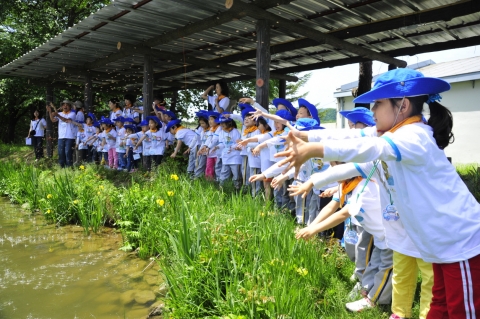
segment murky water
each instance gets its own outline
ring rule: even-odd
[[[106,229],[99,235],[85,236],[81,227],[69,226],[56,229],[53,225],[48,225],[42,217],[37,214],[33,216],[21,211],[18,206],[13,206],[4,199],[0,197],[0,319],[69,319],[98,318],[96,319],[125,318],[134,319],[147,317],[149,305],[158,301],[165,289],[158,274],[158,267],[155,262],[150,265],[150,261],[144,261],[118,250],[122,242],[121,234],[111,229]]]

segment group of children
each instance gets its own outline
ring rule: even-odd
[[[286,99],[273,99],[276,110],[274,115],[248,97],[240,100],[241,115],[225,112],[219,103],[223,98],[212,99],[217,111],[197,111],[198,125],[196,130],[186,129],[171,111],[154,108],[156,116],[148,116],[136,126],[133,117],[121,114],[118,105],[113,101],[111,117],[97,122],[92,113],[87,115],[85,125],[80,123],[77,144],[94,147],[94,160],[102,157],[111,168],[131,170],[138,166],[141,158],[146,169],[161,163],[166,147],[174,143],[173,157],[178,156],[184,144],[189,159],[187,170],[192,179],[204,177],[222,186],[231,178],[236,189],[248,189],[254,197],[264,188],[266,198],[273,196],[277,206],[294,212],[297,224],[304,226],[296,232],[297,239],[306,239],[336,226],[338,238],[343,237],[347,253],[356,266],[351,279],[356,282],[348,298],[357,300],[345,304],[349,311],[361,311],[382,304],[391,304],[391,319],[410,318],[419,270],[422,278],[419,318],[476,318],[480,308],[480,207],[442,151],[451,141],[452,116],[448,110],[438,103],[440,93],[449,89],[449,84],[440,79],[426,78],[419,72],[408,69],[391,70],[379,77],[371,91],[357,98],[359,103],[374,103],[372,110],[360,108],[340,113],[349,120],[350,130],[322,129],[315,106],[301,98],[298,110]],[[431,107],[428,123],[421,113],[425,102]],[[236,121],[243,123],[239,130]]]

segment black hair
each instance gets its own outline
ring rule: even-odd
[[[312,116],[311,112],[310,111],[306,106],[302,105],[300,105],[299,108],[303,107],[307,110],[308,114],[308,116]],[[290,110],[289,111],[290,113]]]
[[[114,98],[110,98],[109,101],[110,102],[117,105],[118,107],[119,101],[117,98],[113,97]]]
[[[41,111],[37,109],[33,111],[35,112],[33,113],[38,112],[39,114],[38,119],[42,119],[42,115],[43,115]],[[35,119],[35,117],[33,114],[32,119]]]
[[[128,130],[129,130],[135,133],[135,130],[133,128],[129,127],[125,129]]]
[[[450,111],[446,107],[435,101],[428,104],[430,112],[430,116],[427,123],[433,128],[433,137],[435,138],[437,146],[442,150],[450,144],[454,142],[454,134],[452,133],[453,123],[453,117]],[[420,95],[422,96],[406,97],[412,105],[412,112],[411,116],[421,115],[423,110],[423,104],[427,102],[428,98],[428,95]],[[392,105],[397,105],[397,102],[403,99],[389,99]]]
[[[135,103],[136,99],[134,95],[132,94],[127,94],[124,96],[124,100],[129,100],[132,105]]]
[[[227,129],[228,128],[237,128],[237,125],[235,121],[233,120],[229,121],[224,122],[224,123]]]
[[[262,117],[260,117],[260,119],[259,117],[257,121],[260,125],[261,123],[265,128],[266,132],[268,132],[272,130],[267,121]]]
[[[217,84],[219,84],[221,89],[221,94],[227,97],[229,96],[229,88],[226,82],[224,81],[218,81]]]
[[[200,121],[202,121],[208,125],[209,127],[209,123],[207,122],[209,122],[207,117],[203,116],[199,116],[201,117],[198,117],[198,124],[199,124],[197,128],[200,126]]]

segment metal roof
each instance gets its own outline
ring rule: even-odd
[[[91,75],[95,86],[107,89],[131,85],[141,87],[143,80],[144,54],[154,55],[155,88],[160,89],[204,87],[205,83],[220,79],[233,80],[255,78],[256,58],[256,19],[250,17],[253,12],[236,13],[226,8],[225,0],[123,0],[113,2],[67,30],[1,68],[0,76],[19,76],[38,80],[36,84],[83,81],[86,75]],[[258,7],[258,12],[265,11],[298,24],[333,36],[363,48],[393,56],[398,56],[480,44],[480,1],[476,0],[341,0],[259,0],[252,2],[241,1]],[[292,31],[284,24],[271,21],[271,66],[272,77],[285,78],[284,74],[365,61],[367,57],[314,40]]]

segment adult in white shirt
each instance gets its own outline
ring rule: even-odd
[[[62,113],[55,112],[51,109],[55,107],[52,102],[48,107],[47,105],[47,110],[49,113],[50,118],[52,122],[58,122],[58,149],[59,163],[62,168],[72,166],[73,164],[73,148],[76,136],[75,125],[71,123],[76,120],[76,113],[71,111],[73,104],[68,100],[64,100],[62,103]]]
[[[208,87],[202,95],[202,98],[214,107],[214,111],[221,113],[226,112],[230,103],[229,94],[229,89],[227,83],[223,81],[219,81],[214,86],[212,85]],[[216,89],[215,90],[216,95],[210,97],[208,94],[212,89]]]
[[[44,118],[40,117],[40,113],[37,109],[34,113],[34,118],[35,119],[31,120],[29,131],[27,138],[31,138],[32,143],[31,143],[34,148],[35,156],[37,160],[43,157],[43,145],[44,129],[46,128],[47,124]]]

